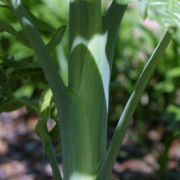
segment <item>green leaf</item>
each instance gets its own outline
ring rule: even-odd
[[[21,70],[36,69],[41,69],[40,65],[36,62],[32,62],[32,57],[28,57],[30,58],[26,58],[24,59],[19,61],[12,59],[8,60],[10,59],[5,59],[7,60],[3,61],[3,65],[11,68],[15,71]]]
[[[37,113],[38,111],[38,101],[36,100],[31,100],[27,98],[23,97],[22,96],[19,100],[22,104],[26,106],[29,110],[32,110]]]
[[[28,13],[24,7],[20,0],[16,1],[17,0],[8,0],[9,3],[13,12],[21,24],[23,29],[23,31],[26,35],[27,38],[30,43],[31,46],[34,50],[38,58],[40,65],[42,68],[44,72],[48,82],[52,89],[56,105],[59,113],[60,114],[59,110],[60,111],[62,111],[64,103],[66,103],[67,94],[65,85],[64,84],[61,77],[59,75],[57,68],[53,63],[47,48],[44,43],[36,27],[32,22],[32,21]]]
[[[148,17],[153,18],[153,19],[158,21],[166,27],[173,31],[174,33],[174,30],[178,30],[179,32],[180,26],[180,0],[142,0],[141,3],[141,5],[144,5],[145,2],[147,10],[143,12],[147,12]]]
[[[44,151],[48,158],[51,164],[55,178],[59,180],[62,179],[58,168],[58,165],[54,151],[51,138],[47,128],[47,121],[50,115],[51,106],[50,108],[50,106],[52,98],[52,91],[49,89],[47,89],[43,94],[40,101],[39,108],[39,120],[36,126],[35,131],[40,137],[43,143],[43,145]]]
[[[106,48],[106,52],[110,67],[110,69],[111,69],[113,58],[115,47],[116,42],[118,34],[120,27],[119,29],[122,20],[124,16],[125,12],[127,8],[127,5],[121,4],[119,4],[115,1],[114,0],[107,12],[103,20],[104,31],[108,33]]]
[[[20,100],[16,98],[11,95],[7,97],[5,97],[3,96],[0,100],[0,112],[9,112],[17,109],[23,106],[24,105]]]
[[[50,138],[53,144],[54,145],[55,145],[57,153],[58,151],[59,153],[61,149],[60,136],[60,126],[59,122],[56,121],[57,124],[55,126],[49,133]]]
[[[167,108],[167,112],[175,115],[175,119],[179,122],[180,122],[180,107],[176,105],[170,104]]]
[[[95,147],[91,144],[91,139],[89,129],[89,123],[87,117],[87,113],[85,108],[84,103],[80,98],[78,94],[71,90],[69,90],[68,94],[69,96],[68,105],[65,110],[64,108],[65,121],[61,121],[61,134],[62,154],[64,162],[64,179],[71,179],[72,172],[82,172],[86,174],[91,174],[92,168],[94,168],[92,161]]]
[[[8,23],[6,21],[0,20],[0,32],[7,32],[15,36],[17,36],[17,33],[13,26],[12,26]]]
[[[7,103],[8,99],[9,98],[6,98],[12,95],[11,90],[8,79],[6,76],[6,75],[0,68],[0,80],[1,94],[2,98],[1,99],[6,101]],[[2,103],[1,101],[0,103]]]
[[[98,180],[105,179],[105,180],[110,178],[110,176],[112,169],[114,163],[118,155],[120,146],[121,146],[123,139],[131,121],[132,116],[137,106],[143,92],[146,86],[156,67],[158,62],[165,51],[170,42],[172,38],[168,31],[166,32],[164,36],[154,51],[152,55],[145,66],[136,83],[135,88],[128,101],[123,111],[116,128],[109,147],[107,154],[106,159],[104,162],[98,175]]]
[[[167,73],[167,77],[170,78],[176,78],[180,77],[180,67],[174,67],[176,68],[171,68]]]
[[[59,121],[56,121],[56,124],[54,128],[49,132],[48,133],[47,125],[48,119],[51,118],[51,114],[52,108],[51,104],[53,96],[52,95],[52,91],[49,89],[47,89],[42,95],[40,99],[39,106],[39,120],[38,122],[35,130],[36,132],[41,138],[43,142],[44,146],[44,151],[46,151],[46,144],[50,138],[53,143],[57,143],[59,141],[60,137],[60,130]]]
[[[121,5],[125,4],[124,5],[134,1],[136,0],[113,0],[115,1],[119,4],[123,4]]]
[[[50,107],[50,103],[52,98],[52,93],[50,89],[48,89],[48,91],[47,89],[45,93],[44,93],[40,102],[40,117],[43,117],[41,116],[48,118],[48,114],[49,115],[47,112],[49,107]]]
[[[47,46],[50,52],[51,51],[61,42],[61,41],[65,31],[66,27],[67,26],[60,26],[56,31],[52,37],[52,38],[48,44],[47,45]]]
[[[160,93],[169,93],[175,91],[175,86],[173,82],[169,80],[167,81],[168,80],[161,82],[155,85],[155,90]]]
[[[3,97],[3,89],[0,85],[0,101]]]
[[[1,20],[0,21],[0,32],[7,32],[12,35],[16,37],[16,38],[20,40],[20,42],[24,44],[25,46],[30,47],[30,44],[29,43],[22,32],[18,33],[20,32],[17,32],[15,28],[5,21]]]
[[[32,20],[34,24],[37,28],[39,31],[48,32],[52,33],[55,29],[52,27],[47,23],[39,19],[31,13],[29,12],[30,17]]]
[[[31,84],[25,84],[23,85],[14,92],[15,97],[19,98],[24,97],[31,97],[34,90],[34,86]]]
[[[7,3],[3,1],[3,0],[1,0],[0,4],[0,8],[9,8],[7,4],[5,4]]]
[[[143,0],[142,2],[141,0],[141,3],[139,7],[140,14],[142,15],[143,19],[147,18],[148,14],[147,16],[147,12],[148,6],[147,6],[148,4],[147,0]]]

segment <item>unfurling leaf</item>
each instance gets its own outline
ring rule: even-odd
[[[180,29],[180,0],[142,0],[141,3],[141,7],[143,7],[145,3],[145,5],[146,5],[144,13],[147,13],[147,16],[155,20],[156,20],[169,29],[171,33],[172,32],[179,31]]]

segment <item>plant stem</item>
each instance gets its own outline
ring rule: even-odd
[[[105,74],[101,65],[108,65],[105,54],[106,35],[102,34],[102,25],[101,4],[100,0],[72,0],[70,4],[69,15],[69,48],[68,75],[68,86],[71,91],[71,99],[75,99],[71,103],[73,117],[67,117],[68,120],[60,126],[65,129],[61,136],[62,140],[63,153],[65,169],[64,174],[64,179],[70,179],[70,176],[74,177],[77,173],[83,176],[95,176],[98,170],[105,157],[107,144],[107,140],[106,136],[107,132],[107,109],[106,105],[107,103],[104,91],[108,91],[103,87],[107,87],[102,81],[101,73]]]
[[[67,98],[66,87],[65,87],[61,78],[59,75],[57,70],[53,63],[52,63],[50,55],[49,55],[47,47],[44,44],[37,29],[36,28],[33,24],[31,19],[28,14],[26,10],[23,6],[20,0],[9,0],[10,5],[12,10],[21,24],[23,29],[25,32],[29,41],[37,56],[40,64],[46,76],[48,82],[51,87],[54,97],[54,98],[58,111],[59,116],[61,114],[61,118],[64,115],[63,112],[63,107],[66,103]],[[49,138],[46,147],[46,155],[47,155],[52,167],[53,173],[56,180],[60,180],[62,179],[58,168],[58,164],[54,153],[52,145]],[[61,111],[62,113],[60,113],[60,109]]]
[[[166,180],[170,178],[166,175],[168,175],[168,159],[169,161],[168,157],[170,148],[175,138],[176,138],[173,133],[169,132],[167,133],[168,135],[165,140],[164,144],[164,148],[160,153],[158,160],[160,167],[158,171],[159,172],[158,175],[159,173],[159,178],[162,179]]]
[[[53,178],[54,176],[55,180],[62,180],[62,179],[59,168],[58,169],[58,164],[54,150],[53,145],[52,145],[50,137],[48,135],[48,140],[45,150],[45,152],[50,163],[52,168],[53,174]]]
[[[172,38],[169,32],[166,32],[163,38],[162,39],[159,43],[154,52],[145,66],[142,72],[139,77],[135,86],[135,89],[131,95],[120,118],[111,141],[107,154],[106,159],[103,164],[97,178],[99,180],[103,179],[105,180],[110,178],[111,173],[113,166],[114,163],[117,157],[119,152],[119,148],[121,147],[123,139],[131,121],[132,116],[137,106],[143,92],[149,80],[152,75],[159,60],[165,51],[170,42]]]

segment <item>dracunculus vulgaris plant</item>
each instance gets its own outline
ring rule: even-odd
[[[31,47],[34,51],[43,70],[52,92],[55,103],[58,113],[59,121],[58,126],[62,152],[63,174],[60,173],[54,149],[52,145],[52,140],[47,130],[46,124],[46,120],[43,119],[43,115],[50,101],[51,92],[48,92],[44,98],[46,98],[46,102],[40,109],[42,115],[37,126],[36,130],[43,142],[45,151],[51,165],[54,177],[57,180],[63,179],[68,180],[109,180],[111,175],[112,169],[127,129],[130,123],[131,118],[138,104],[138,102],[160,58],[165,51],[172,38],[169,28],[165,33],[146,64],[139,77],[132,93],[121,115],[110,144],[107,146],[107,131],[109,100],[109,91],[110,77],[112,69],[113,56],[118,33],[118,31],[124,29],[120,25],[129,1],[125,0],[113,0],[105,15],[102,17],[101,4],[101,0],[71,0],[69,8],[69,23],[68,27],[69,45],[68,78],[68,86],[65,86],[59,73],[49,54],[48,48],[44,43],[31,17],[20,0],[9,0],[4,1],[14,14],[21,25]]]

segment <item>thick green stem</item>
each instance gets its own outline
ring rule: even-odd
[[[105,156],[106,148],[106,134],[107,124],[105,120],[107,117],[107,111],[104,92],[101,76],[98,69],[97,65],[97,61],[99,62],[105,60],[104,55],[102,59],[102,57],[96,57],[96,53],[95,51],[99,52],[100,47],[102,52],[105,52],[105,44],[104,37],[106,36],[101,36],[102,30],[102,26],[101,5],[100,0],[74,0],[70,2],[69,23],[69,65],[69,87],[77,96],[81,102],[82,108],[78,110],[78,117],[72,121],[77,126],[72,126],[70,122],[64,123],[64,126],[68,127],[69,131],[73,133],[75,137],[80,133],[76,131],[81,129],[85,131],[86,135],[84,134],[84,139],[83,141],[82,136],[79,140],[79,152],[71,152],[66,151],[66,156],[71,156],[73,160],[74,165],[75,168],[69,167],[69,172],[73,170],[80,174],[89,176],[96,174],[97,170]],[[75,157],[85,155],[90,156],[80,162],[75,162]],[[72,139],[68,134],[68,132],[64,132],[64,137]],[[72,160],[64,159],[64,163],[68,165]],[[85,140],[87,142],[89,142],[88,147],[83,146]],[[69,145],[64,143],[64,148],[67,149]],[[85,162],[88,167],[85,169],[85,165],[83,165]],[[96,81],[94,81],[94,77],[96,77]],[[86,123],[86,127],[82,124]],[[84,152],[86,148],[88,152]],[[81,150],[83,153],[79,154]],[[100,45],[103,43],[103,46]],[[73,144],[76,142],[72,142]],[[91,159],[88,161],[86,160]]]
[[[86,50],[84,46],[84,43],[89,41],[95,33],[100,33],[101,29],[102,22],[101,21],[101,8],[100,1],[94,0],[88,0],[90,1],[82,0],[74,0],[70,3],[69,18],[69,49],[70,53],[69,62],[69,72],[68,70],[69,76],[69,87],[70,87],[77,91],[79,90],[80,82],[81,84],[82,71],[85,58]]]
[[[100,180],[108,180],[110,177],[113,166],[114,163],[117,157],[119,152],[119,147],[120,149],[125,134],[128,128],[131,121],[132,116],[138,104],[140,98],[149,80],[152,75],[159,60],[165,51],[170,42],[172,38],[168,31],[167,31],[162,39],[159,43],[154,52],[145,66],[140,76],[139,77],[134,90],[127,103],[123,112],[116,128],[109,147],[106,159],[100,171],[97,179]]]
[[[87,150],[91,152],[89,155],[91,160],[87,164],[91,165],[91,171],[81,169],[83,174],[95,176],[105,158],[105,156],[107,149],[107,124],[109,91],[110,71],[110,67],[113,57],[114,49],[119,26],[127,6],[119,5],[115,2],[112,5],[108,11],[104,19],[102,19],[100,1],[94,0],[86,1],[88,0],[76,0],[71,2],[70,6],[69,25],[69,43],[70,47],[69,68],[69,88],[73,89],[74,92],[78,94],[83,105],[85,114],[87,118],[87,122],[88,130],[86,127],[86,132],[89,132],[89,136],[85,138],[87,142],[90,140],[90,146]],[[83,128],[80,116],[73,120],[77,127]],[[68,130],[76,134],[75,128],[66,124],[69,127]],[[81,147],[84,142],[79,139],[79,146]],[[66,131],[64,136],[68,137]],[[82,112],[78,115],[82,116]],[[82,122],[86,122],[85,118]],[[68,155],[72,154],[70,151]],[[81,161],[79,164],[83,164]],[[63,162],[68,164],[68,162]],[[72,155],[72,159],[74,159]]]

